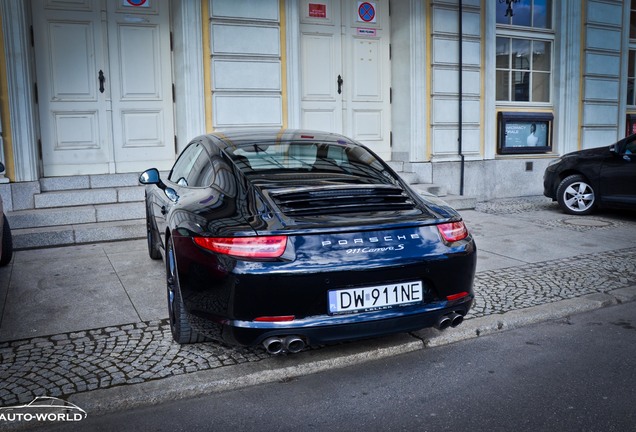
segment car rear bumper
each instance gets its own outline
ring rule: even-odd
[[[250,321],[230,321],[221,324],[221,331],[222,339],[227,343],[247,346],[256,345],[271,337],[297,336],[304,340],[306,344],[329,344],[343,341],[356,340],[392,334],[414,331],[435,326],[440,318],[453,312],[465,316],[471,308],[474,298],[472,294],[456,302],[443,301],[419,306],[401,307],[380,311],[339,315],[327,315],[312,317],[281,323],[269,323]]]

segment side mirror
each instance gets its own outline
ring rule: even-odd
[[[157,185],[160,189],[165,190],[166,188],[165,184],[161,180],[159,171],[155,168],[152,168],[145,171],[140,175],[139,179],[139,183],[147,185]]]
[[[148,185],[149,184],[157,184],[161,182],[159,171],[155,168],[152,168],[145,171],[140,175],[139,179],[139,183]]]
[[[6,169],[3,163],[1,161],[0,163],[0,173],[4,172]]]

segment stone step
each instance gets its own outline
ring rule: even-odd
[[[7,212],[7,217],[12,229],[34,228],[61,225],[68,225],[126,220],[145,218],[145,210],[143,202],[136,201],[123,203],[79,206],[69,207],[60,207],[41,209]]]
[[[444,197],[447,195],[447,191],[445,187],[440,185],[425,183],[417,183],[409,185],[418,192],[426,192],[439,197]]]
[[[458,211],[465,210],[474,210],[478,200],[474,197],[468,196],[464,196],[449,194],[440,198],[447,203],[451,207]]]
[[[145,186],[127,186],[125,187],[114,187],[91,189],[79,189],[50,191],[38,193],[33,196],[36,209],[63,207],[71,207],[87,205],[112,204],[127,202],[143,201]]]
[[[110,188],[118,187],[137,186],[139,174],[135,173],[128,173],[124,174],[87,175],[61,177],[53,177],[43,178],[39,180],[41,192],[60,191],[82,189],[87,189]]]
[[[398,172],[399,176],[405,181],[409,184],[417,184],[419,180],[419,176],[415,173],[409,172]]]
[[[145,218],[123,221],[90,223],[36,228],[12,229],[13,243],[15,250],[82,244],[98,242],[137,239],[144,238],[146,234]]]

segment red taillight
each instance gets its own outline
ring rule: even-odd
[[[452,301],[460,299],[464,297],[466,297],[470,294],[467,292],[461,292],[459,293],[447,296],[447,300],[450,301]]]
[[[468,231],[463,221],[448,223],[437,225],[438,230],[444,239],[448,242],[455,242],[463,239],[468,236]]]
[[[255,321],[262,322],[287,322],[295,320],[295,316],[291,315],[289,316],[268,316],[258,317],[254,319]]]
[[[194,237],[194,242],[198,245],[206,249],[219,253],[238,257],[251,258],[278,258],[284,253],[287,243],[287,236],[265,236],[263,237],[244,237],[224,238],[202,237]]]

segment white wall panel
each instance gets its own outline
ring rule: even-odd
[[[56,138],[54,151],[65,150],[70,150],[94,148],[99,148],[99,136],[98,115],[96,111],[88,112],[52,112],[54,118],[52,123],[55,129],[54,133]]]
[[[434,38],[433,43],[433,59],[434,63],[445,64],[453,64],[457,65],[459,55],[458,44],[457,40],[441,38]],[[479,66],[481,59],[480,45],[479,42],[467,41],[463,41],[462,48],[463,64],[471,66]]]
[[[122,125],[123,141],[122,146],[127,148],[142,147],[162,147],[167,144],[162,138],[164,134],[164,130],[163,126],[166,120],[164,114],[161,110],[132,110],[130,111],[122,110],[121,114],[122,118]]]
[[[444,33],[455,35],[458,33],[458,14],[456,10],[441,8],[435,8],[433,11],[433,22],[435,32]],[[462,28],[465,36],[473,36],[478,37],[481,32],[481,22],[479,14],[471,13],[464,11],[462,18],[463,19]]]
[[[616,142],[616,127],[612,128],[608,128],[586,129],[582,132],[582,149],[585,149],[598,147],[612,144],[612,143]]]
[[[215,94],[213,97],[215,125],[217,127],[260,126],[280,126],[282,123],[282,114],[281,109],[282,103],[280,95],[263,96],[255,95],[251,96],[241,95]]]
[[[159,53],[159,44],[160,30],[158,25],[148,25],[144,26],[134,25],[118,25],[118,32],[121,96],[122,100],[139,99],[160,99],[162,82],[161,71],[161,57]]]
[[[618,107],[616,104],[606,105],[587,103],[584,107],[583,119],[586,126],[598,125],[603,126],[616,126],[618,119]]]
[[[607,2],[603,2],[590,0],[588,2],[587,19],[589,23],[608,24],[616,26],[622,26],[622,6],[621,2],[615,2],[613,5]]]
[[[211,44],[213,55],[227,54],[236,55],[249,55],[280,56],[280,32],[278,27],[239,25],[213,24],[211,32],[212,39]]]
[[[590,28],[587,33],[587,42],[588,48],[619,52],[621,47],[621,32],[617,30],[594,28]]]
[[[333,79],[336,75],[336,66],[337,62],[336,53],[336,41],[333,34],[303,34],[301,36],[300,49],[302,58],[301,63],[304,66],[301,71],[302,76],[301,89],[303,99],[335,100],[336,96],[336,89],[333,83]]]
[[[438,94],[457,94],[459,87],[459,70],[437,68],[433,70],[433,93]],[[462,85],[464,95],[478,96],[481,91],[481,76],[479,71],[471,70],[464,70],[462,76]]]
[[[586,100],[591,101],[602,101],[600,100],[609,101],[616,101],[619,97],[619,82],[616,80],[612,80],[596,78],[587,78],[584,82],[584,92]]]
[[[616,55],[610,55],[595,53],[586,53],[586,71],[588,74],[603,75],[618,76],[620,71],[620,58]]]
[[[352,116],[353,120],[352,130],[353,132],[353,138],[360,141],[375,140],[382,140],[384,137],[384,132],[382,129],[383,122],[382,115],[382,110],[353,110]]]
[[[281,69],[280,62],[251,61],[247,60],[213,60],[214,90],[240,90],[253,91],[264,90],[281,91]]]
[[[302,123],[306,129],[327,131],[335,129],[337,124],[336,119],[336,113],[334,110],[322,109],[302,109],[301,118]],[[338,115],[342,115],[339,112]]]
[[[453,156],[458,155],[458,128],[446,128],[436,127],[433,132],[433,153],[438,156]],[[480,151],[480,145],[481,137],[479,128],[470,128],[464,127],[462,133],[462,151],[465,156],[471,154],[478,155]]]
[[[279,4],[278,0],[234,0],[230,1],[226,0],[210,0],[210,12],[213,17],[257,20],[274,21],[278,21],[279,17]]]
[[[435,125],[446,124],[457,124],[458,120],[458,101],[456,98],[448,99],[436,98],[433,102],[433,122]],[[473,123],[478,124],[480,120],[480,100],[464,100],[462,104],[463,111],[462,118],[463,123]]]

